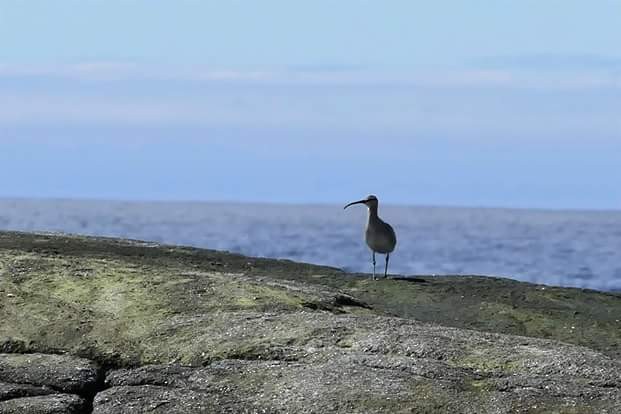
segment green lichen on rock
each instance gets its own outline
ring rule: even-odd
[[[273,333],[266,341],[241,339],[233,348],[220,344],[229,342],[224,335],[239,323],[243,327],[245,319],[271,313],[279,315],[307,309],[322,309],[335,312],[369,312],[363,306],[340,306],[338,299],[348,295],[332,288],[310,288],[298,282],[247,276],[239,267],[224,271],[220,253],[203,265],[191,250],[168,248],[142,247],[138,244],[76,237],[43,236],[4,233],[1,238],[0,317],[0,340],[7,344],[23,344],[22,351],[56,352],[65,351],[95,359],[105,365],[136,365],[176,360],[188,363],[198,363],[228,356],[255,357],[259,354],[275,352],[269,340],[284,342],[291,341],[295,331],[287,329],[282,338]],[[135,254],[109,254],[107,247],[126,249]]]
[[[552,287],[499,278],[474,276],[434,277],[422,276],[406,279],[380,280],[377,284],[367,278],[353,278],[349,275],[333,274],[313,278],[309,280],[344,290],[371,305],[377,310],[397,316],[462,328],[559,340],[596,349],[614,357],[621,357],[621,294],[581,289]],[[310,279],[302,275],[300,279]]]

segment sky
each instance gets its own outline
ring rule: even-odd
[[[89,198],[152,200],[211,200],[304,203],[340,203],[373,193],[391,204],[606,209],[621,209],[621,23],[621,1],[384,1],[172,1],[0,1],[0,176],[0,197]]]

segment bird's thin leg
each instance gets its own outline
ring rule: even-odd
[[[373,272],[373,280],[376,280],[376,263],[375,252],[374,250],[372,254]]]
[[[384,278],[387,278],[387,271],[388,267],[389,259],[390,254],[388,253],[386,254],[385,267],[385,271]]]

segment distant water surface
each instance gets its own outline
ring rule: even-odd
[[[380,215],[396,229],[398,240],[397,249],[391,257],[390,272],[405,274],[478,274],[503,276],[525,281],[555,285],[591,288],[601,290],[621,290],[621,212],[603,212],[424,207],[380,206]],[[343,211],[342,206],[316,206],[182,202],[137,202],[0,199],[0,230],[57,231],[83,234],[113,236],[233,251],[248,255],[281,258],[334,266],[351,271],[367,272],[371,270],[370,255],[363,240],[366,207],[358,206]],[[383,266],[383,256],[377,266]]]

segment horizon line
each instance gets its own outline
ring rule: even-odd
[[[30,201],[41,202],[46,201],[69,202],[97,202],[145,204],[210,204],[233,205],[250,205],[300,207],[317,207],[340,206],[339,202],[328,202],[280,201],[258,200],[196,199],[184,199],[130,198],[88,197],[48,197],[26,196],[14,196],[0,195],[0,202],[7,201]],[[609,213],[621,213],[621,208],[601,207],[560,207],[522,206],[462,204],[430,204],[406,202],[382,203],[383,207],[446,209],[499,210],[507,210],[557,212]]]

